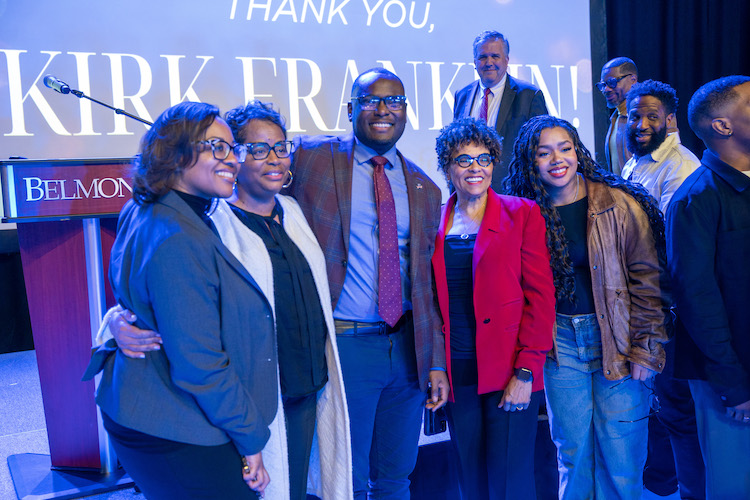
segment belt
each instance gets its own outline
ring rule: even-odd
[[[389,335],[398,332],[403,328],[407,321],[411,320],[412,312],[407,310],[401,317],[397,323],[392,327],[383,321],[374,323],[342,320],[334,319],[335,328],[336,335]]]

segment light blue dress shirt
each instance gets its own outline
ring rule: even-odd
[[[355,139],[353,156],[352,199],[349,245],[346,274],[342,292],[334,311],[334,318],[343,320],[367,322],[376,322],[383,321],[378,312],[378,255],[379,251],[377,215],[374,192],[373,167],[370,161],[377,153]],[[392,190],[396,208],[402,289],[403,312],[413,309],[410,300],[411,285],[409,277],[409,257],[410,226],[408,196],[402,162],[395,147],[380,156],[385,157],[389,163],[384,169]]]

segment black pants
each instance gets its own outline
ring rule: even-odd
[[[477,373],[476,360],[452,360],[452,379],[455,402],[447,404],[447,413],[451,436],[459,461],[459,475],[463,500],[504,500],[535,500],[534,455],[539,406],[543,396],[543,391],[533,392],[528,409],[518,412],[507,412],[497,406],[503,395],[502,391],[481,395],[477,395]]]
[[[305,500],[306,496],[309,462],[316,420],[317,392],[299,397],[282,397],[283,404],[286,421],[290,483],[290,500]]]
[[[103,414],[103,420],[121,464],[149,500],[208,500],[231,499],[257,500],[258,496],[243,480],[241,456],[232,443],[215,446],[201,446],[172,441],[148,435],[120,426]]]

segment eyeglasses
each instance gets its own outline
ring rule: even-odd
[[[248,149],[248,153],[256,160],[265,160],[270,154],[271,150],[273,150],[277,158],[288,158],[293,152],[293,141],[280,141],[272,145],[262,142],[244,144]]]
[[[388,109],[392,111],[398,111],[404,109],[406,102],[406,96],[400,95],[396,95],[394,96],[387,96],[383,97],[373,96],[368,96],[352,97],[352,101],[358,101],[361,109],[366,110],[376,110],[379,106],[381,101],[385,102]]]
[[[247,149],[246,145],[236,143],[232,145],[221,139],[213,139],[209,140],[199,141],[195,144],[210,147],[214,158],[221,161],[226,160],[232,151],[240,164],[245,161],[247,154]]]
[[[614,90],[621,80],[628,76],[632,76],[632,74],[628,74],[618,77],[612,77],[605,80],[599,82],[594,85],[602,92],[608,87]]]
[[[647,419],[660,412],[660,403],[657,395],[655,394],[652,381],[650,387],[644,380],[643,384],[650,392],[648,402],[649,400],[649,411],[647,415],[634,420],[617,420],[621,423],[635,423]],[[608,388],[611,390],[619,386],[624,382],[633,378],[631,376],[627,376]]]
[[[487,167],[493,163],[494,159],[489,153],[484,153],[477,156],[478,157],[473,157],[467,154],[460,155],[453,159],[452,161],[458,165],[463,168],[467,168],[471,166],[474,161],[476,161],[480,167]]]

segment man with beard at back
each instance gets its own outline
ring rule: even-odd
[[[678,100],[675,90],[667,84],[652,79],[633,85],[626,98],[627,119],[626,144],[632,156],[623,167],[622,176],[645,187],[657,201],[661,212],[665,213],[673,194],[688,176],[700,166],[698,158],[680,143],[679,132],[670,132],[670,128],[675,127],[675,116]],[[666,346],[667,359],[665,370],[654,379],[654,390],[659,399],[661,408],[649,423],[649,455],[643,481],[647,489],[661,495],[675,493],[678,483],[681,499],[705,499],[705,471],[698,438],[694,404],[687,381],[673,380],[674,360],[674,348],[672,342]]]
[[[642,184],[658,202],[660,210],[665,213],[669,201],[676,190],[691,173],[698,168],[700,162],[694,154],[681,144],[678,132],[668,133],[668,128],[675,126],[675,114],[678,101],[675,90],[667,84],[652,79],[633,85],[627,96],[627,117],[626,146],[633,156],[623,167],[622,174],[623,178]]]

